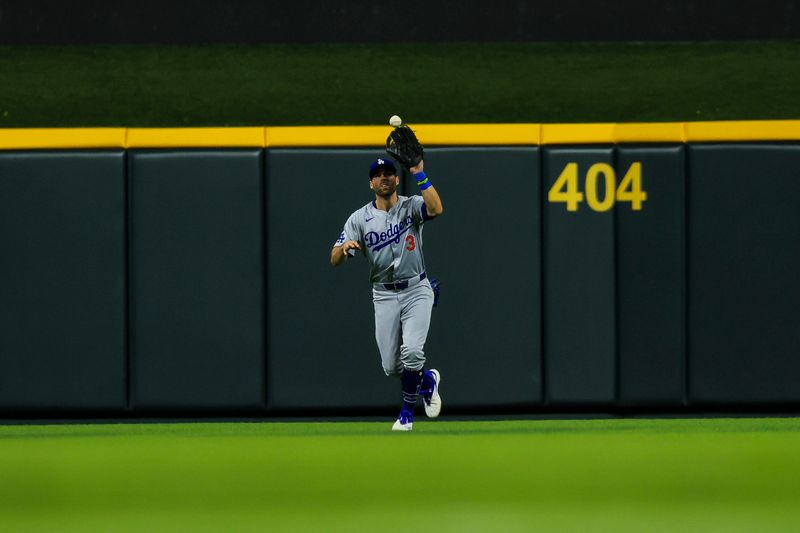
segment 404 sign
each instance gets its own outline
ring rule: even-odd
[[[552,203],[565,203],[567,211],[577,211],[580,205],[584,200],[591,209],[598,212],[604,212],[610,210],[617,203],[630,202],[632,211],[642,210],[642,203],[647,200],[647,194],[642,188],[642,166],[640,162],[633,162],[618,185],[615,172],[612,166],[606,163],[596,163],[590,166],[585,175],[583,193],[579,189],[579,169],[577,163],[572,162],[566,165],[548,192],[548,201]],[[598,192],[598,181],[602,182],[602,192]]]

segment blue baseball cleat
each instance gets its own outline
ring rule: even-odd
[[[426,415],[430,418],[434,418],[439,416],[441,409],[442,401],[439,392],[439,388],[441,381],[440,372],[434,368],[425,372],[421,386],[420,395],[422,396]]]
[[[413,413],[405,409],[401,409],[397,419],[392,428],[392,431],[411,431],[413,427]]]

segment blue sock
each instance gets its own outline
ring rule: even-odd
[[[432,394],[434,385],[433,375],[423,370],[424,373],[421,382],[419,393],[425,395],[429,396]]]
[[[415,407],[420,386],[423,374],[423,370],[412,370],[404,369],[401,376],[402,391],[403,397],[403,408],[409,412],[413,413]]]

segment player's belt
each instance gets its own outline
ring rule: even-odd
[[[415,285],[419,282],[427,278],[425,271],[418,276],[405,280],[393,283],[381,283],[375,284],[387,290],[403,290],[411,286]]]

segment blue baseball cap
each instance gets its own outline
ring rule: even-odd
[[[370,166],[369,174],[370,178],[372,178],[374,171],[380,167],[384,167],[391,170],[396,174],[397,171],[393,161],[387,158],[377,158]]]

